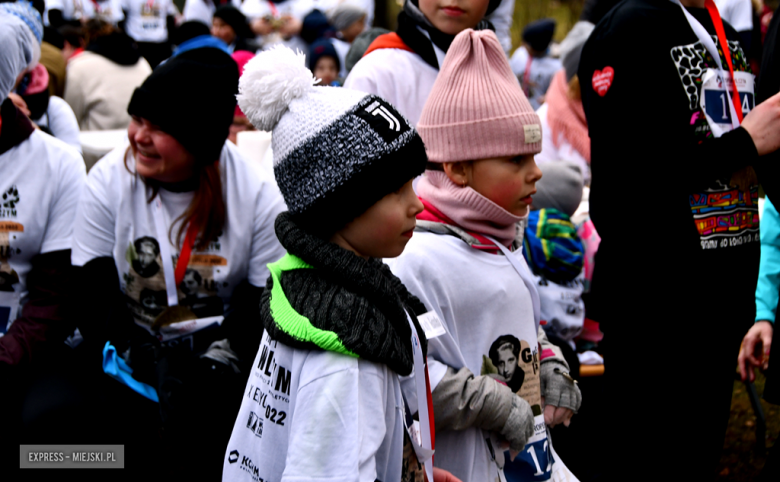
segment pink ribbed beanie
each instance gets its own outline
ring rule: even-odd
[[[467,29],[456,36],[448,51],[442,67],[423,110],[417,129],[425,144],[429,162],[451,162],[533,154],[541,152],[541,123],[526,97],[511,69],[507,58],[494,32],[487,30],[476,31]]]

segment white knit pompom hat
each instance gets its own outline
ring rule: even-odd
[[[306,66],[305,56],[280,45],[256,56],[247,63],[239,82],[238,104],[249,120],[259,129],[273,132],[274,173],[289,210],[300,221],[338,228],[358,216],[385,195],[396,190],[406,182],[423,172],[427,159],[421,139],[410,123],[391,105],[379,97],[350,89],[315,86],[317,80]]]

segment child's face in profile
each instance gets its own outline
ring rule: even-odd
[[[317,85],[325,86],[329,85],[338,78],[338,69],[334,58],[327,56],[322,56],[317,62],[313,73],[315,77],[321,79],[321,82]]]
[[[488,7],[489,0],[419,0],[419,8],[424,15],[436,28],[444,33],[451,35],[455,35],[466,29],[475,27],[484,17]]]
[[[416,225],[416,215],[423,211],[423,205],[417,197],[412,187],[412,180],[408,180],[398,191],[386,195],[362,214],[333,235],[330,241],[365,258],[391,258],[399,256],[412,236],[413,231]]]
[[[536,191],[535,185],[542,175],[534,160],[534,155],[522,155],[524,156],[507,157],[451,163],[444,163],[444,169],[450,179],[456,184],[469,186],[501,207],[516,216],[525,216],[531,204],[531,197]]]

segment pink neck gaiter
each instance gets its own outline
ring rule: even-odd
[[[470,187],[461,187],[452,182],[444,172],[427,170],[417,186],[417,192],[420,197],[428,202],[460,227],[466,230],[493,237],[509,248],[516,237],[516,224],[527,216],[515,216]]]

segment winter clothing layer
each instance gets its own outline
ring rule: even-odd
[[[550,127],[550,133],[554,148],[561,149],[562,139],[575,148],[578,154],[589,163],[591,158],[590,138],[588,136],[588,126],[581,100],[571,98],[569,94],[569,85],[565,80],[566,72],[562,70],[554,76],[546,97],[547,107],[547,122]]]
[[[580,167],[573,163],[564,161],[548,163],[539,166],[543,176],[536,184],[537,193],[532,196],[533,209],[553,208],[563,213],[568,217],[572,217],[581,204],[583,195],[583,182]]]
[[[449,162],[519,156],[537,153],[541,150],[541,129],[538,117],[520,88],[498,40],[492,31],[478,31],[467,29],[457,35],[453,41],[426,103],[417,127],[424,141],[428,157],[431,162]],[[470,105],[468,109],[463,108],[464,104]]]
[[[755,293],[756,311],[755,322],[766,320],[775,323],[777,307],[780,297],[780,215],[769,198],[765,199],[760,229],[761,251],[759,273]]]
[[[567,215],[553,208],[531,211],[528,217],[528,224],[525,229],[524,246],[526,259],[532,271],[537,275],[554,282],[561,283],[570,282],[581,274],[583,266],[583,250],[582,243],[576,233],[576,229]]]
[[[123,34],[113,34],[109,36],[100,38],[88,46],[86,51],[71,60],[68,70],[68,79],[64,97],[73,110],[81,130],[105,130],[126,128],[130,122],[130,116],[126,110],[135,89],[140,86],[152,71],[147,61],[141,57],[128,37]],[[111,38],[114,35],[118,42]],[[119,43],[125,47],[120,49]]]
[[[418,193],[423,200],[431,203],[435,210],[432,217],[422,212],[421,219],[430,220],[438,220],[435,215],[437,211],[441,213],[451,222],[467,231],[471,231],[494,237],[505,246],[510,246],[516,237],[516,224],[525,217],[515,216],[470,187],[464,187],[454,184],[444,172],[428,170],[417,185]]]
[[[552,130],[548,122],[549,116],[549,102],[541,106],[537,111],[542,128],[542,151],[534,157],[536,163],[540,168],[544,165],[550,163],[563,160],[576,165],[582,174],[582,178],[583,184],[589,186],[591,181],[590,164],[566,139],[562,133],[559,133],[555,142],[553,141]]]
[[[35,40],[29,32],[29,28],[20,18],[7,13],[0,16],[0,42],[3,46],[3,51],[0,57],[0,102],[4,101],[15,85],[18,77],[33,60],[33,53],[36,47]]]
[[[365,211],[383,197],[423,172],[426,162],[425,149],[419,135],[405,118],[391,105],[379,97],[344,88],[314,87],[314,76],[304,65],[304,56],[295,54],[284,46],[259,54],[246,65],[240,84],[239,104],[249,119],[259,130],[273,130],[274,175],[291,213],[299,222],[318,232],[334,232]]]
[[[321,57],[330,57],[334,59],[337,71],[341,71],[341,62],[340,57],[335,48],[333,42],[329,39],[320,39],[311,44],[309,51],[308,66],[310,70],[314,71],[318,62]]]
[[[555,32],[556,24],[555,20],[551,18],[545,18],[530,23],[525,26],[522,33],[522,40],[531,46],[531,48],[538,52],[544,52],[547,50]]]
[[[202,164],[210,164],[218,159],[233,120],[238,84],[238,67],[229,55],[214,48],[203,48],[176,54],[173,58],[155,70],[134,92],[127,109],[128,113],[146,119],[174,137]],[[203,96],[202,85],[209,85],[209,95]],[[192,99],[200,99],[197,103]],[[198,78],[198,82],[191,81]]]
[[[686,349],[686,357],[709,360],[697,379],[701,397],[709,401],[701,414],[678,430],[676,435],[689,441],[686,466],[676,478],[697,478],[714,470],[721,449],[733,388],[733,368],[742,338],[755,318],[755,286],[759,262],[758,185],[760,181],[769,196],[778,196],[773,165],[759,158],[748,131],[740,127],[715,138],[705,116],[705,107],[711,115],[718,104],[706,100],[721,94],[704,77],[717,70],[716,64],[688,23],[680,6],[671,2],[624,0],[599,22],[583,49],[578,75],[591,139],[593,181],[590,194],[590,215],[601,238],[590,296],[589,317],[599,322],[609,346],[604,358],[614,361],[608,370],[607,396],[642,401],[628,409],[616,408],[616,419],[627,419],[639,411],[646,415],[636,424],[611,426],[610,438],[616,441],[620,473],[650,464],[650,452],[667,438],[657,430],[666,417],[655,409],[664,396],[647,396],[646,378],[658,375],[656,360],[678,357],[680,347],[641,336],[644,328],[664,319],[678,328],[681,339],[698,341]],[[742,80],[745,112],[751,107],[752,78],[737,34],[726,22],[724,26],[735,74]],[[626,221],[642,219],[633,233],[652,233],[653,242],[644,245],[641,275],[626,283],[626,262],[636,255],[635,245],[627,243]],[[647,177],[644,167],[661,159],[674,171],[662,177]],[[711,18],[705,9],[687,8],[712,37],[716,34]],[[666,393],[680,393],[689,389],[689,381],[669,376],[664,379]],[[641,115],[625,118],[627,104],[641,105]],[[653,38],[641,55],[636,55],[636,42]],[[701,330],[702,321],[719,329]],[[653,477],[649,474],[638,474],[637,481]],[[636,353],[653,353],[652,357],[637,357]],[[627,165],[625,154],[631,152],[632,162]],[[659,151],[659,134],[663,140]]]
[[[273,338],[293,348],[308,349],[317,348],[363,358],[386,365],[402,376],[409,375],[414,367],[410,342],[411,333],[407,317],[407,310],[413,314],[422,314],[426,308],[413,296],[380,260],[366,260],[333,244],[312,236],[296,225],[289,214],[283,213],[276,220],[277,236],[284,247],[297,258],[296,264],[302,268],[283,272],[282,276],[275,275],[273,270],[261,302],[261,315],[266,330]],[[328,346],[313,336],[307,336],[300,325],[296,325],[290,320],[285,320],[279,304],[285,296],[291,310],[308,320],[314,329],[335,334],[338,341]],[[416,324],[423,347],[425,352],[424,331]],[[274,289],[274,283],[280,283],[282,290]]]

